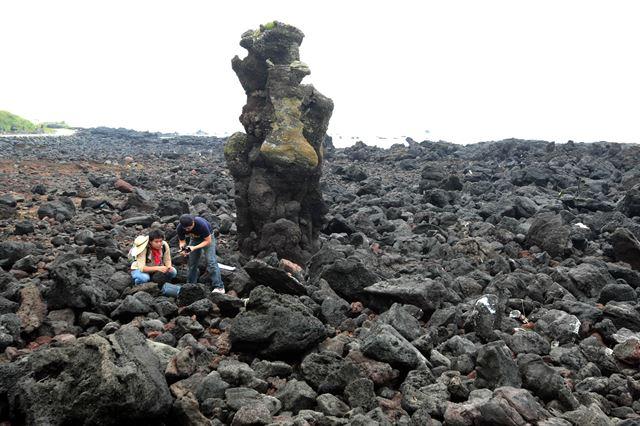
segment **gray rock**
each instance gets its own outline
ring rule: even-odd
[[[613,426],[614,422],[594,403],[587,407],[585,406],[580,407],[574,411],[566,412],[562,414],[562,418],[569,420],[573,425],[588,426]]]
[[[26,242],[14,241],[6,241],[0,242],[0,266],[9,269],[19,260],[35,252],[36,248],[34,244]]]
[[[479,410],[483,421],[492,424],[538,424],[539,421],[551,417],[550,413],[525,389],[519,389],[512,387],[499,387],[494,392],[494,398],[479,405]]]
[[[201,403],[210,398],[224,398],[226,390],[230,388],[230,384],[223,380],[220,374],[216,371],[213,371],[207,375],[197,388],[196,393],[197,398]]]
[[[200,336],[204,331],[203,327],[197,320],[182,315],[175,318],[175,327],[171,331],[177,340],[181,339],[184,335],[189,334],[196,338]]]
[[[123,302],[119,304],[117,308],[110,314],[112,318],[128,318],[130,319],[138,315],[143,315],[153,311],[153,298],[147,293],[143,292],[139,292],[132,296],[126,296]]]
[[[634,305],[627,302],[620,302],[610,301],[605,305],[604,312],[605,317],[610,318],[617,328],[627,328],[635,330],[640,330],[640,313],[634,306]]]
[[[362,377],[361,373],[357,366],[349,360],[344,359],[335,353],[325,351],[318,353],[313,353],[305,357],[301,364],[301,368],[304,379],[317,391],[323,393],[340,393],[352,381]]]
[[[265,357],[288,356],[299,356],[326,337],[326,330],[324,326],[313,314],[309,309],[293,296],[276,294],[272,289],[263,286],[259,286],[251,292],[246,311],[239,314],[232,322],[230,336],[234,350],[249,350]]]
[[[21,341],[20,337],[21,327],[21,322],[19,317],[13,313],[9,313],[0,315],[0,350],[4,350],[6,347],[14,345]]]
[[[216,293],[211,293],[206,297],[217,306],[222,316],[232,318],[236,316],[244,306],[244,301],[237,297],[232,296],[228,294]]]
[[[110,320],[108,316],[97,313],[89,312],[86,311],[81,314],[79,321],[80,325],[86,328],[89,327],[96,327],[101,328],[105,326]]]
[[[563,377],[555,370],[544,362],[540,356],[533,354],[527,354],[518,356],[518,366],[522,377],[523,385],[535,394],[545,400],[559,399],[564,403],[574,404],[575,399],[571,395],[569,390],[566,386]]]
[[[519,329],[512,335],[504,335],[503,338],[508,347],[516,354],[525,353],[532,353],[540,355],[547,355],[551,349],[549,341],[534,331],[530,330]]]
[[[42,204],[38,209],[37,214],[40,219],[47,217],[55,219],[60,222],[67,221],[73,218],[76,213],[76,209],[72,200],[66,197],[60,197],[58,200]]]
[[[376,299],[377,303],[383,306],[389,306],[395,302],[403,303],[417,306],[427,313],[433,313],[449,295],[442,283],[427,278],[420,280],[412,280],[404,278],[378,282],[365,288],[364,291],[372,297]]]
[[[526,237],[528,245],[536,245],[549,253],[552,257],[559,257],[563,256],[568,245],[570,232],[570,228],[564,225],[561,216],[553,213],[545,212],[536,215]]]
[[[419,321],[399,304],[395,303],[391,307],[390,309],[379,316],[378,320],[382,322],[390,325],[405,338],[410,341],[417,339],[422,333]]]
[[[82,230],[77,231],[74,237],[74,242],[79,245],[87,245],[87,246],[95,244],[94,235],[92,231],[87,229],[84,229]]]
[[[182,309],[181,314],[186,315],[194,315],[200,319],[212,314],[215,308],[213,302],[208,299],[203,299],[196,301],[187,306]]]
[[[255,281],[260,285],[262,285],[273,288],[276,292],[295,295],[303,295],[307,294],[305,287],[295,278],[284,270],[272,267],[260,260],[255,259],[245,264],[244,269],[251,277]]]
[[[436,382],[431,372],[427,369],[410,371],[400,388],[402,395],[401,405],[404,410],[411,414],[420,409],[424,410],[431,416],[441,417],[444,413],[445,408],[450,396],[446,385],[440,382]]]
[[[584,296],[592,298],[597,297],[605,286],[611,279],[606,269],[602,269],[587,263],[583,263],[569,270],[569,276],[575,284],[575,288],[568,288],[576,297],[583,298]]]
[[[552,309],[545,313],[536,323],[536,329],[538,330],[544,335],[556,340],[562,344],[574,341],[577,339],[581,323],[578,318],[563,311]]]
[[[633,288],[627,284],[615,283],[617,284],[608,284],[602,288],[598,300],[600,303],[605,304],[611,301],[632,302],[636,301],[638,296]]]
[[[365,292],[365,289],[380,280],[378,276],[367,268],[365,264],[357,258],[348,258],[346,259],[339,259],[332,263],[324,267],[320,274],[320,278],[324,279],[337,294],[349,302],[358,301],[368,304],[371,302],[369,294]]]
[[[142,215],[140,216],[136,216],[125,219],[120,220],[117,224],[124,226],[131,226],[140,225],[144,227],[149,227],[160,218],[154,215]]]
[[[192,283],[187,283],[181,286],[179,296],[178,294],[177,302],[179,306],[187,306],[200,300],[207,298],[209,292],[205,289],[203,285]]]
[[[15,225],[14,231],[14,235],[27,235],[32,234],[35,232],[35,228],[32,222],[27,220],[22,221],[18,222]]]
[[[640,243],[636,237],[627,228],[617,228],[610,238],[609,241],[613,248],[613,253],[616,260],[622,261],[628,263],[634,270],[640,270]]]
[[[291,375],[293,370],[291,366],[281,361],[272,361],[263,360],[259,361],[256,361],[250,365],[255,372],[256,376],[262,379],[266,379],[269,377],[278,377],[285,378]]]
[[[366,378],[362,378],[351,381],[344,390],[344,395],[352,408],[361,407],[367,411],[374,409],[377,405],[376,395],[374,391],[374,385],[372,381]]]
[[[335,297],[327,297],[322,301],[321,308],[321,312],[323,317],[330,326],[338,327],[344,320],[348,319],[347,315],[350,310],[350,304],[341,298]]]
[[[255,379],[256,374],[248,364],[238,361],[230,359],[226,359],[221,361],[218,366],[217,370],[223,380],[234,386],[241,386],[252,387],[248,385]]]
[[[296,413],[303,409],[308,409],[314,407],[316,403],[317,394],[306,382],[293,379],[288,382],[273,395],[281,401],[284,409]]]
[[[263,404],[268,408],[271,415],[273,415],[278,412],[283,408],[282,403],[279,399],[269,396],[261,394],[255,390],[241,387],[239,388],[230,388],[225,391],[225,399],[230,408],[236,411],[245,406],[251,406],[261,402]]]
[[[255,403],[257,404],[243,406],[236,412],[231,423],[232,426],[253,425],[265,425],[271,422],[271,415],[268,408],[262,403]]]
[[[327,393],[317,396],[317,405],[319,410],[326,415],[331,416],[342,417],[346,415],[349,410],[349,406],[332,394]]]
[[[628,364],[632,365],[636,365],[640,364],[640,340],[633,338],[629,338],[625,342],[617,344],[614,348],[613,353],[616,358]]]
[[[362,351],[365,355],[377,360],[385,362],[403,369],[414,369],[427,364],[427,362],[423,355],[408,341],[392,327],[386,324],[376,323],[362,339]]]
[[[497,341],[485,345],[478,350],[476,371],[477,371],[476,385],[479,389],[485,387],[491,389],[503,386],[510,386],[519,387],[521,384],[521,380],[518,367],[513,359],[513,355],[511,351],[503,341]]]
[[[106,339],[96,334],[79,339],[70,345],[37,351],[22,359],[16,367],[23,372],[15,381],[4,382],[0,392],[8,394],[12,411],[25,419],[27,423],[35,423],[45,420],[56,423],[67,423],[80,421],[95,424],[109,424],[132,422],[161,422],[166,418],[173,401],[162,372],[160,362],[146,344],[144,336],[134,328],[125,326]],[[119,378],[126,377],[126,381]]]
[[[73,254],[64,254],[57,257],[50,267],[51,271],[50,274],[54,280],[53,285],[49,287],[43,296],[47,302],[49,309],[72,308],[86,309],[98,305],[106,299],[107,295],[104,289],[97,287],[91,280],[91,276],[89,266],[86,261]]]
[[[640,185],[635,185],[634,187],[627,191],[625,195],[619,202],[617,207],[619,211],[620,211],[629,217],[640,216]]]

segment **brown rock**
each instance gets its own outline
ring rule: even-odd
[[[45,345],[51,343],[52,339],[52,337],[50,336],[38,336],[34,341],[40,345]]]
[[[123,193],[132,193],[134,190],[134,186],[122,179],[119,179],[115,181],[114,186],[117,190]]]
[[[12,269],[10,272],[14,277],[15,278],[19,280],[23,279],[28,278],[30,274],[27,272],[22,270]]]
[[[15,360],[18,358],[31,352],[30,350],[24,349],[18,349],[15,347],[10,346],[5,349],[5,355],[10,362]]]
[[[289,260],[285,259],[280,259],[279,262],[279,266],[284,269],[284,270],[293,274],[299,273],[302,272],[303,268],[299,265]]]
[[[261,403],[246,405],[241,407],[235,414],[232,422],[232,426],[257,425],[265,425],[271,422],[271,416],[267,407]]]
[[[157,283],[153,282],[149,282],[142,284],[138,285],[134,285],[125,289],[122,296],[132,295],[138,292],[144,291],[155,297],[160,295],[160,289]]]
[[[223,355],[229,355],[231,348],[231,344],[229,332],[227,331],[219,335],[215,343],[215,346],[218,354]]]
[[[640,340],[634,338],[630,338],[624,342],[619,344],[614,347],[613,353],[616,358],[628,364],[635,365],[640,363]]]
[[[154,339],[161,335],[162,333],[162,332],[154,330],[147,332],[147,337],[150,339]]]
[[[358,351],[353,350],[345,357],[354,363],[366,377],[367,377],[377,386],[382,386],[392,383],[399,375],[399,371],[392,368],[389,364],[373,360],[368,358]]]
[[[21,304],[17,312],[17,316],[19,317],[21,324],[22,332],[27,333],[31,333],[41,326],[47,314],[47,309],[39,290],[35,285],[30,285],[20,290]]]
[[[211,421],[204,416],[200,411],[198,402],[192,394],[188,393],[187,395],[175,400],[173,407],[172,412],[177,419],[179,424],[195,426],[211,426]]]
[[[57,344],[55,345],[65,345],[74,343],[76,341],[76,337],[75,336],[71,334],[65,333],[66,334],[61,334],[54,337],[53,336],[52,343],[53,343]]]
[[[169,360],[165,372],[165,376],[169,382],[174,382],[188,377],[194,373],[196,366],[195,358],[192,352],[191,346],[183,349]]]

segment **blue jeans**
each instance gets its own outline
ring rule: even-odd
[[[137,285],[143,284],[149,282],[151,279],[150,274],[145,273],[138,269],[131,270],[131,274],[134,284]],[[172,267],[166,274],[165,272],[165,276],[169,281],[177,276],[177,270]]]
[[[197,283],[198,279],[198,266],[202,252],[204,252],[207,264],[207,271],[209,272],[211,279],[213,288],[224,288],[219,267],[217,260],[215,247],[216,245],[216,238],[211,234],[211,244],[204,248],[193,251],[189,254],[188,265],[188,272],[187,283]],[[189,242],[189,245],[194,246],[199,244],[204,240],[195,238]]]

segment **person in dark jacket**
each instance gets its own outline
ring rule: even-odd
[[[198,279],[198,266],[201,255],[204,252],[207,264],[207,269],[211,277],[212,282],[213,292],[225,293],[224,285],[222,281],[215,250],[216,242],[213,232],[213,228],[207,220],[201,217],[186,214],[181,216],[176,230],[178,235],[180,251],[183,256],[188,256],[188,272],[187,283],[196,283]],[[187,245],[187,236],[189,239],[189,245]]]

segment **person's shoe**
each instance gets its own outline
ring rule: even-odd
[[[212,291],[212,293],[219,293],[224,294],[226,293],[224,288],[214,288]]]

